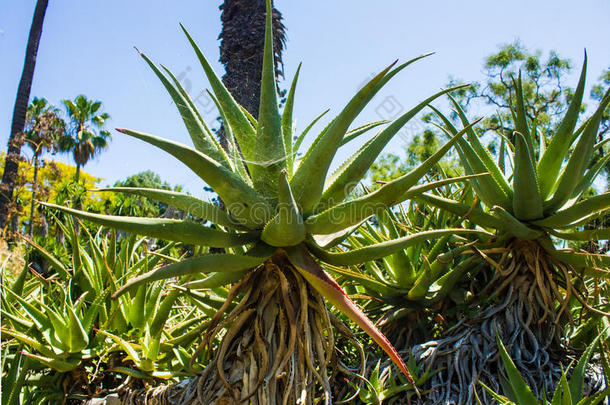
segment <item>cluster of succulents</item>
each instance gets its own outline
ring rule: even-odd
[[[27,268],[2,296],[3,335],[19,343],[20,351],[6,377],[15,387],[25,384],[27,371],[18,371],[24,358],[59,372],[77,374],[98,358],[124,353],[124,360],[108,369],[140,381],[189,376],[180,384],[151,389],[152,384],[141,384],[123,400],[134,404],[139,393],[159,403],[332,403],[333,377],[341,373],[363,379],[365,372],[352,370],[336,342],[340,338],[358,341],[344,322],[349,319],[386,353],[405,379],[401,386],[395,385],[389,365],[381,371],[379,361],[369,381],[348,399],[375,402],[400,395],[408,400],[424,387],[424,403],[537,402],[535,398],[559,384],[551,403],[593,403],[602,397],[583,398],[583,381],[593,344],[582,357],[569,381],[549,352],[565,346],[565,325],[575,307],[605,316],[586,295],[587,282],[609,278],[610,256],[564,248],[566,241],[610,239],[610,230],[583,228],[610,208],[610,193],[589,196],[588,191],[610,158],[592,159],[606,141],[596,142],[601,118],[610,101],[608,91],[591,117],[579,121],[585,85],[586,57],[578,85],[563,119],[549,142],[526,115],[521,77],[514,79],[514,131],[498,138],[497,160],[483,142],[476,126],[449,93],[463,86],[440,90],[391,122],[378,122],[351,129],[359,114],[388,81],[425,54],[399,65],[395,62],[370,79],[302,152],[305,137],[312,133],[319,116],[299,134],[295,133],[293,114],[299,70],[295,74],[282,112],[279,107],[275,71],[271,14],[267,15],[259,113],[256,119],[235,101],[186,29],[182,27],[209,81],[227,142],[224,148],[177,78],[170,70],[138,52],[172,98],[191,138],[192,146],[130,129],[116,130],[163,150],[189,168],[217,194],[220,205],[178,191],[130,187],[115,187],[96,190],[145,197],[185,212],[183,219],[105,215],[43,202],[46,208],[114,231],[89,235],[83,247],[84,225],[59,225],[68,239],[73,260],[69,265],[30,241],[56,272],[59,281],[26,282]],[[419,166],[369,192],[355,190],[383,150],[404,125],[429,106],[437,116],[437,126],[449,139]],[[431,316],[460,303],[471,313],[447,331],[425,331],[421,335],[435,340],[412,347],[415,339],[398,340],[398,336],[411,333],[413,317]],[[457,153],[464,175],[452,178],[437,169],[432,179],[429,175],[453,148]],[[374,127],[379,130],[332,172],[333,162],[342,145],[358,141]],[[154,252],[142,252],[144,239],[126,238],[117,246],[117,231],[170,242]],[[449,118],[430,104],[447,94],[456,112]],[[500,396],[502,370],[506,370],[514,399]],[[400,345],[398,352],[374,321],[382,310],[384,330]],[[178,260],[165,255],[174,246],[188,247]],[[363,310],[350,296],[371,298]],[[19,399],[12,390],[2,396],[9,404]],[[206,316],[192,318],[192,303]],[[41,402],[62,397],[51,391]],[[183,296],[189,302],[175,311]],[[526,382],[518,373],[528,368]],[[424,364],[426,372],[411,375]]]

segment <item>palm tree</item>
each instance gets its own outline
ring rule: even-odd
[[[219,37],[221,41],[220,48],[220,62],[225,66],[225,73],[222,78],[224,84],[239,104],[255,117],[258,118],[260,88],[262,72],[263,51],[264,45],[266,7],[265,0],[225,0],[220,7],[221,11],[222,30]],[[276,78],[283,77],[283,69],[282,54],[285,44],[285,27],[282,22],[282,14],[274,7],[273,12],[273,23],[275,70]],[[218,134],[221,143],[226,150],[226,141],[222,129]]]
[[[19,139],[25,125],[27,108],[32,82],[38,48],[42,32],[44,18],[49,0],[38,0],[36,6],[29,34],[23,70],[17,93],[12,122],[8,143],[8,148],[2,180],[0,192],[0,228],[3,230],[7,222],[10,203],[12,199],[14,186],[14,182],[17,177],[18,166],[22,143]]]
[[[31,104],[28,106],[24,131],[24,142],[32,149],[33,153],[34,172],[32,186],[32,198],[30,210],[29,234],[32,235],[34,214],[34,202],[36,195],[38,180],[39,159],[44,151],[50,151],[57,152],[59,148],[58,143],[59,139],[63,136],[65,128],[65,122],[59,117],[60,110],[49,104],[47,100],[43,98],[34,98]]]
[[[107,147],[111,136],[109,131],[103,129],[106,121],[111,116],[107,113],[97,114],[103,104],[99,101],[89,100],[83,95],[78,95],[74,101],[70,100],[63,100],[70,122],[71,127],[67,135],[62,137],[60,141],[60,150],[72,153],[77,166],[75,180],[77,183],[79,180],[80,168],[88,163],[89,160],[96,154]]]

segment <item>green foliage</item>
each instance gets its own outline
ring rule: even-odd
[[[492,108],[495,114],[483,121],[481,131],[485,133],[490,130],[507,135],[515,128],[514,118],[508,110],[515,102],[515,86],[512,79],[522,74],[522,90],[524,101],[524,111],[528,121],[537,122],[536,126],[547,139],[552,135],[574,94],[574,90],[564,83],[565,77],[571,71],[572,65],[570,61],[562,57],[555,51],[550,51],[545,58],[541,50],[529,51],[520,41],[502,45],[499,50],[486,58],[484,65],[486,79],[481,82],[476,82],[456,95],[463,106],[477,108],[473,101],[479,101]],[[461,81],[452,78],[448,84],[453,85]]]
[[[519,373],[516,367],[507,352],[496,330],[496,335],[499,350],[505,369],[507,376],[508,383],[506,396],[499,395],[490,388],[481,383],[484,389],[494,397],[500,404],[539,405],[595,405],[603,402],[610,393],[610,388],[606,387],[605,389],[590,396],[583,396],[583,383],[587,367],[599,338],[595,339],[584,352],[572,371],[570,378],[568,379],[566,371],[562,371],[562,375],[549,403],[545,397],[541,403],[533,394],[530,388]],[[480,405],[480,401],[477,397],[477,401]]]
[[[59,139],[59,146],[62,151],[72,153],[77,166],[75,181],[79,182],[79,177],[80,167],[86,165],[89,160],[108,146],[108,142],[111,138],[110,132],[104,129],[106,122],[110,117],[109,113],[99,112],[103,104],[99,101],[87,99],[85,95],[79,95],[73,100],[63,100],[69,122],[67,134]]]
[[[363,130],[350,131],[349,127],[372,98],[391,78],[410,64],[428,55],[420,56],[398,66],[390,65],[367,83],[317,137],[307,152],[298,159],[288,158],[287,153],[298,153],[294,134],[281,131],[293,131],[290,122],[295,89],[291,90],[286,110],[280,115],[277,102],[272,46],[271,17],[267,15],[266,36],[259,117],[257,121],[245,113],[228,92],[188,33],[184,30],[200,61],[213,90],[231,150],[223,150],[175,76],[167,68],[159,69],[145,54],[139,53],[169,93],[176,104],[195,148],[126,128],[118,131],[158,147],[181,161],[210,186],[223,201],[229,221],[220,224],[212,217],[201,217],[215,225],[216,230],[188,220],[151,219],[132,216],[106,216],[55,206],[51,207],[79,218],[125,231],[202,246],[223,247],[243,246],[239,254],[231,253],[214,258],[215,271],[210,278],[227,270],[242,271],[242,267],[233,264],[249,261],[239,256],[245,253],[252,258],[251,268],[275,254],[285,256],[311,285],[361,327],[383,348],[409,379],[408,370],[389,342],[314,259],[312,255],[324,261],[340,260],[351,253],[332,253],[316,244],[315,237],[342,234],[347,237],[351,228],[369,217],[429,189],[414,187],[469,129],[464,129],[430,155],[423,164],[379,188],[376,192],[352,200],[344,201],[394,135],[427,104],[454,89],[443,90],[433,95],[388,125],[329,177],[328,170],[337,151],[347,138],[352,139],[361,134]],[[358,254],[348,260],[368,261],[393,254],[397,250],[417,241],[438,238],[451,230],[425,233],[414,239],[370,246],[363,256]],[[191,265],[187,262],[135,279],[129,288],[134,288],[142,281],[173,277],[195,271],[199,263]],[[186,197],[140,189],[139,195],[186,201]],[[199,212],[213,214],[206,202],[194,200],[191,204],[207,207]],[[207,264],[198,270],[208,273],[214,267]],[[130,289],[121,289],[116,296]],[[138,193],[132,188],[129,193]]]
[[[26,118],[26,124],[24,130],[24,140],[33,152],[35,161],[43,152],[57,152],[59,148],[58,141],[64,134],[66,124],[60,116],[60,111],[43,98],[34,98],[28,107]]]
[[[126,194],[119,194],[103,193],[103,202],[104,212],[116,215],[125,215],[145,217],[157,217],[163,214],[167,210],[168,205],[161,202],[155,202],[139,196]],[[150,170],[149,170],[130,176],[125,181],[116,181],[113,187],[148,188],[150,189],[169,190],[180,191],[182,187],[178,186],[171,187],[169,183],[162,181],[159,175]]]
[[[62,254],[56,255],[32,241],[27,242],[46,264],[44,273],[34,273],[26,266],[17,278],[7,278],[6,269],[2,268],[5,284],[2,291],[2,338],[4,351],[2,385],[13,389],[3,390],[3,403],[21,403],[27,395],[44,397],[54,395],[56,400],[86,398],[94,391],[116,388],[122,381],[120,375],[131,376],[150,381],[154,378],[170,379],[192,374],[188,362],[194,351],[193,343],[206,325],[204,318],[220,307],[222,300],[215,292],[225,295],[225,290],[217,289],[203,297],[191,298],[164,281],[147,284],[117,300],[109,298],[133,275],[144,273],[165,263],[178,261],[179,252],[173,243],[153,251],[147,248],[146,240],[129,237],[118,239],[116,233],[103,230],[93,233],[81,224],[74,224],[68,216],[66,222],[57,224],[64,234],[66,241]],[[62,393],[62,383],[70,379],[76,388],[71,392]],[[105,378],[103,373],[116,372],[114,379]],[[182,281],[193,280],[189,276]]]
[[[523,97],[520,79],[515,82],[516,107],[511,110],[518,128],[513,143],[505,139],[509,146],[498,159],[503,162],[508,154],[514,165],[512,176],[512,186],[508,184],[508,172],[504,171],[490,158],[491,154],[480,142],[475,129],[469,132],[470,145],[464,142],[459,143],[461,163],[467,174],[480,174],[488,172],[490,176],[470,180],[476,195],[485,204],[470,210],[481,215],[487,211],[500,220],[494,227],[496,231],[524,239],[538,239],[550,255],[569,261],[575,268],[604,267],[605,258],[599,255],[580,255],[556,251],[548,238],[552,235],[566,239],[578,239],[580,235],[565,231],[571,228],[581,226],[596,215],[610,208],[603,193],[598,199],[592,198],[586,199],[584,193],[591,185],[598,174],[592,159],[601,118],[610,99],[608,91],[593,115],[579,129],[575,129],[584,86],[586,60],[574,99],[558,127],[557,132],[546,148],[534,150],[533,145],[544,141],[538,133],[528,129],[536,127],[536,123],[529,120],[523,107]],[[444,124],[443,129],[451,136],[457,132],[447,117],[437,112]],[[440,207],[449,208],[434,196],[424,195],[421,201]],[[458,103],[453,102],[463,124],[467,126],[468,122]],[[470,216],[469,220],[486,228],[490,225]],[[462,209],[451,209],[454,214],[463,215]],[[563,169],[559,164],[564,161],[568,162]],[[591,234],[591,238],[604,239],[600,234],[598,238]]]

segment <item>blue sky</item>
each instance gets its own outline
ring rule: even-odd
[[[303,62],[295,109],[298,131],[327,107],[335,114],[366,79],[396,59],[404,61],[423,53],[434,51],[435,55],[409,67],[387,85],[360,117],[360,123],[378,120],[414,105],[443,86],[450,75],[468,81],[482,79],[482,60],[500,45],[518,39],[530,49],[555,50],[579,67],[585,46],[589,55],[588,83],[592,84],[610,63],[610,0],[572,1],[422,1],[390,0],[375,2],[361,0],[305,1],[276,0],[276,6],[284,15],[288,38],[284,59],[287,80],[291,78],[299,62]],[[51,0],[47,11],[31,94],[58,104],[62,98],[72,98],[81,93],[103,101],[105,110],[113,116],[108,126],[132,128],[188,143],[189,138],[175,109],[161,85],[133,50],[134,45],[157,62],[163,63],[180,76],[194,99],[206,89],[207,83],[193,53],[178,26],[182,21],[220,74],[223,67],[218,63],[219,1],[103,0]],[[172,184],[181,184],[194,194],[201,194],[202,182],[171,157],[143,143],[113,131],[113,139],[109,149],[85,167],[85,171],[102,178],[103,185],[151,168]],[[28,32],[35,4],[35,0],[3,0],[0,5],[0,123],[0,148],[5,151],[16,90],[21,72]],[[217,114],[207,107],[209,100],[203,97],[198,100],[205,117],[213,122]],[[395,152],[401,150],[407,138],[399,136],[385,150]],[[337,164],[356,146],[352,145],[341,149]],[[572,86],[576,80],[576,71],[568,81]],[[404,131],[406,135],[418,129],[413,126]]]

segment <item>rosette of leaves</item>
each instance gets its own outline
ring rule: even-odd
[[[481,271],[478,283],[470,283],[470,290],[476,297],[472,321],[463,323],[444,339],[436,341],[433,350],[423,344],[419,352],[428,359],[467,338],[472,343],[458,352],[436,357],[437,366],[458,370],[452,376],[445,373],[437,375],[447,389],[439,391],[439,397],[452,398],[459,403],[472,403],[476,378],[495,390],[498,386],[497,376],[487,371],[497,368],[498,358],[485,354],[496,350],[496,341],[489,332],[492,322],[498,322],[503,339],[511,338],[511,355],[538,394],[552,391],[553,385],[560,377],[558,363],[548,354],[552,350],[561,350],[565,322],[570,319],[570,306],[575,303],[597,313],[584,287],[591,278],[609,277],[610,256],[562,248],[568,241],[608,239],[610,229],[583,229],[585,225],[610,209],[610,192],[591,196],[588,191],[610,158],[608,154],[597,160],[592,159],[606,141],[596,142],[600,120],[610,101],[610,93],[606,92],[599,105],[590,117],[579,121],[585,84],[586,54],[582,73],[568,109],[549,141],[538,131],[536,122],[526,115],[521,78],[514,79],[514,104],[511,109],[516,127],[508,135],[500,134],[497,160],[493,158],[474,127],[469,126],[465,138],[457,141],[456,148],[465,174],[490,173],[490,175],[469,180],[475,196],[470,203],[425,192],[415,198],[422,207],[431,206],[458,216],[465,222],[496,233],[496,240],[487,246],[479,245],[481,256],[488,262],[487,271]],[[435,109],[441,121],[439,127],[451,137],[458,132],[451,120]],[[457,117],[464,126],[470,124],[460,105],[452,99]],[[482,391],[482,401],[488,400]]]
[[[55,206],[65,212],[96,223],[128,232],[195,245],[230,249],[234,252],[201,255],[139,275],[114,293],[114,297],[131,294],[144,283],[191,274],[208,274],[206,278],[188,283],[187,288],[208,288],[235,283],[227,298],[227,304],[215,315],[203,340],[202,348],[213,357],[201,376],[203,389],[190,391],[177,386],[166,395],[186,395],[179,401],[188,401],[191,395],[202,403],[209,403],[222,398],[234,401],[250,398],[256,402],[311,403],[322,395],[329,404],[331,397],[328,370],[335,355],[331,318],[325,305],[325,299],[364,330],[391,358],[402,372],[412,381],[403,361],[388,341],[320,264],[350,265],[388,256],[416,242],[410,238],[399,238],[352,251],[337,251],[333,248],[369,217],[436,186],[416,186],[419,180],[466,132],[460,131],[419,167],[365,196],[347,199],[379,154],[400,128],[429,103],[452,89],[438,92],[398,118],[365,143],[333,173],[329,175],[331,164],[339,148],[377,123],[349,132],[350,126],[360,112],[388,80],[422,56],[398,66],[392,64],[369,81],[319,134],[301,158],[297,152],[311,126],[298,136],[294,134],[292,115],[298,71],[291,86],[283,113],[279,112],[274,72],[271,20],[268,12],[258,121],[235,102],[187,31],[183,29],[196,54],[211,85],[229,143],[229,150],[223,150],[177,78],[165,67],[158,68],[146,55],[141,55],[161,81],[176,104],[192,140],[193,147],[133,130],[122,129],[118,131],[158,147],[181,161],[210,186],[223,201],[225,209],[185,194],[167,190],[128,188],[114,188],[105,190],[139,195],[174,206],[196,218],[209,221],[213,227],[187,220],[99,215]],[[427,233],[422,239],[438,238],[450,234],[469,233],[473,230],[447,229]],[[215,337],[224,330],[216,350],[211,350]]]
[[[348,269],[335,266],[329,268],[334,273],[340,275],[347,281],[358,281],[351,292],[375,298],[367,302],[367,311],[381,314],[379,324],[384,332],[399,349],[409,349],[413,344],[435,337],[438,315],[442,314],[443,319],[455,313],[455,305],[462,302],[468,294],[460,286],[466,274],[474,274],[486,262],[476,253],[475,240],[482,239],[480,234],[474,241],[465,236],[448,234],[434,240],[427,240],[425,235],[438,229],[459,227],[463,219],[448,212],[428,206],[424,212],[413,202],[399,206],[396,210],[387,210],[374,221],[367,221],[353,234],[348,237],[342,245],[345,250],[358,249],[399,238],[409,238],[420,241],[387,257],[352,266]],[[436,190],[446,196],[464,191],[446,186]],[[436,180],[437,185],[447,184],[447,180]]]
[[[74,399],[86,399],[91,392],[115,388],[125,381],[119,375],[136,377],[148,380],[159,378],[168,379],[189,374],[189,358],[192,354],[191,345],[203,328],[198,325],[193,326],[193,319],[203,323],[204,319],[194,311],[172,313],[172,323],[168,322],[173,305],[182,294],[174,289],[165,293],[167,282],[163,280],[140,286],[133,296],[125,296],[113,301],[109,295],[131,275],[147,271],[169,257],[173,244],[151,251],[145,249],[145,238],[127,237],[117,241],[116,232],[99,231],[93,235],[81,224],[74,224],[71,217],[67,217],[64,224],[58,221],[58,226],[66,236],[67,252],[60,249],[53,253],[30,239],[24,237],[43,265],[39,267],[40,274],[27,265],[15,280],[3,287],[1,300],[3,321],[1,330],[3,346],[13,359],[12,367],[22,368],[23,381],[19,388],[14,388],[11,395],[22,399],[30,396],[56,402]],[[1,381],[8,387],[17,387],[9,372]],[[68,384],[73,388],[68,393],[61,387]],[[105,378],[108,372],[115,373],[115,379]]]

